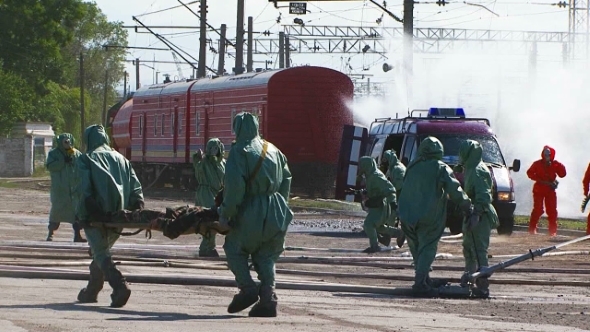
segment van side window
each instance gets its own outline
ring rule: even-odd
[[[401,157],[402,162],[409,163],[412,159],[412,151],[414,147],[415,143],[415,136],[410,135],[406,136],[406,137],[403,149],[403,153],[401,155],[402,159]]]
[[[412,149],[409,160],[412,161],[414,160],[417,154],[418,150],[418,141],[416,140],[414,140]]]
[[[371,154],[370,156],[375,159],[378,164],[379,164],[380,160],[379,159],[383,151],[383,148],[385,140],[384,138],[377,138],[371,150]]]

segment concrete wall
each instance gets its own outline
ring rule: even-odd
[[[34,141],[32,137],[26,137],[22,138],[0,138],[0,177],[27,177],[33,175],[33,163]]]

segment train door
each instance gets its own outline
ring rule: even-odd
[[[368,132],[367,128],[348,125],[344,125],[338,164],[336,184],[336,199],[352,201],[360,201],[360,196],[351,195],[346,193],[346,189],[351,188],[357,188],[361,185],[357,182],[358,166],[360,157],[366,154],[368,138]]]

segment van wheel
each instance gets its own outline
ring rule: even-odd
[[[511,235],[513,231],[514,223],[514,217],[509,217],[507,218],[501,218],[499,219],[500,225],[497,229],[498,234],[501,235]]]

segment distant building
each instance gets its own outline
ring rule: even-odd
[[[55,133],[52,128],[51,124],[47,123],[37,122],[17,122],[13,127],[10,136],[12,138],[16,138],[29,137],[33,138],[35,151],[43,151],[44,156],[46,156],[53,146],[53,140],[55,136]]]

